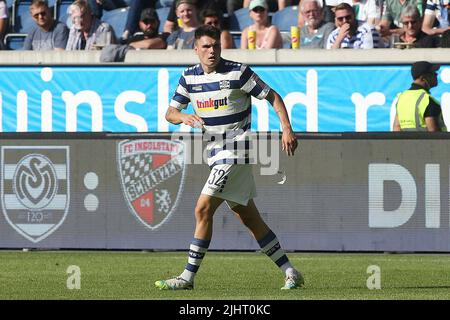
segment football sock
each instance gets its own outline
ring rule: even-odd
[[[203,240],[194,238],[190,246],[188,262],[183,272],[180,276],[186,281],[193,282],[194,278],[205,255],[208,249],[211,240]]]
[[[266,236],[265,236],[260,240],[258,242],[262,250],[283,272],[283,273],[287,274],[287,272],[293,272],[293,267],[290,262],[284,251],[281,247],[279,242],[275,234],[270,230],[269,231]]]

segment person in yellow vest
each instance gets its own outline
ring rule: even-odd
[[[397,98],[396,109],[396,113],[393,126],[393,131],[427,131],[431,132],[442,131],[446,131],[445,125],[443,121],[440,103],[436,99],[431,96],[429,90],[438,85],[437,75],[440,65],[430,63],[426,61],[419,61],[412,64],[411,73],[414,81],[409,89],[399,94]]]

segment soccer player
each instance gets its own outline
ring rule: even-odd
[[[282,130],[282,148],[290,157],[297,148],[297,141],[291,126],[283,100],[275,91],[268,86],[246,65],[221,58],[220,30],[210,25],[203,25],[196,29],[194,49],[199,58],[200,63],[184,71],[166,114],[166,119],[173,124],[183,123],[192,127],[201,127],[205,135],[211,135],[207,146],[208,162],[211,172],[198,199],[195,210],[196,225],[193,240],[190,245],[188,262],[182,274],[172,279],[156,281],[155,286],[160,289],[167,290],[193,289],[194,278],[209,246],[212,237],[213,215],[223,200],[250,231],[261,247],[263,252],[282,270],[285,276],[285,283],[282,289],[295,289],[305,284],[302,275],[291,264],[276,236],[263,221],[252,199],[256,194],[252,169],[248,156],[249,144],[244,142],[249,140],[250,128],[251,96],[269,101],[275,109],[281,122]],[[190,101],[196,113],[190,114],[182,112]]]

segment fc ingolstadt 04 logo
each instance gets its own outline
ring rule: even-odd
[[[20,234],[32,242],[36,243],[46,238],[57,229],[64,221],[68,213],[70,198],[69,163],[69,146],[1,146],[1,203],[3,213],[8,223]]]
[[[137,219],[147,227],[153,230],[159,228],[163,223],[167,221],[176,208],[183,189],[185,169],[185,147],[183,141],[176,141],[157,139],[144,139],[140,140],[126,140],[118,143],[118,168],[121,179],[121,184],[128,206]]]

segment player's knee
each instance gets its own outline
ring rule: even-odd
[[[197,221],[206,221],[211,219],[212,217],[211,209],[209,206],[205,205],[197,205],[195,209],[195,214]]]

